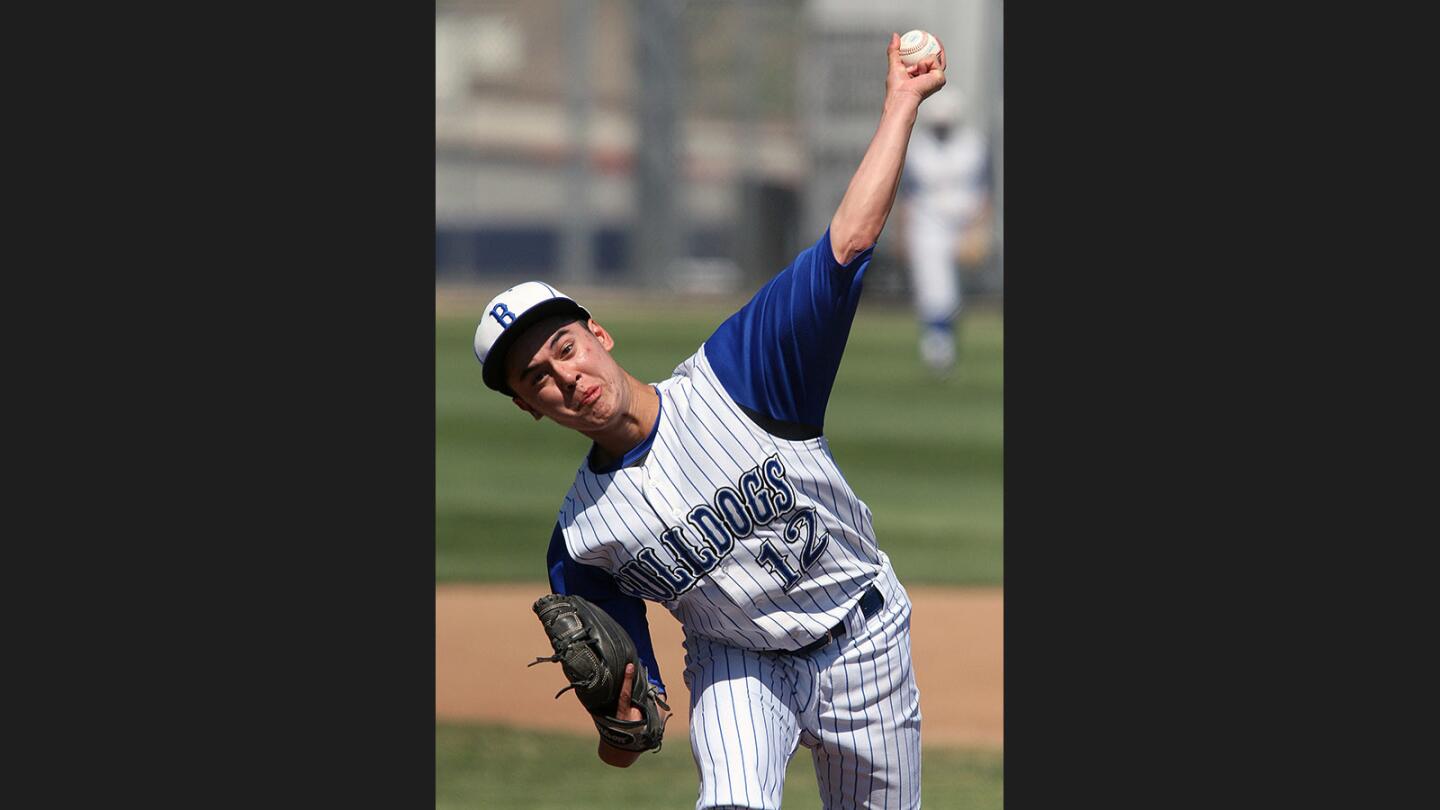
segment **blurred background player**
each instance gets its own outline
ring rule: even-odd
[[[920,330],[919,353],[924,362],[935,374],[946,375],[955,365],[958,328],[963,302],[962,267],[978,266],[988,251],[989,184],[986,137],[968,118],[963,91],[956,87],[922,105],[909,148],[901,191],[901,211],[911,290]]]

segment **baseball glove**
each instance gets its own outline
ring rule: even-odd
[[[554,656],[537,658],[530,666],[543,662],[559,662],[570,685],[556,693],[556,698],[572,688],[591,716],[602,739],[615,748],[631,751],[659,750],[669,709],[654,684],[649,683],[646,670],[627,631],[605,611],[579,596],[552,593],[537,599],[532,608],[539,618],[555,652]],[[642,713],[642,719],[632,721],[616,717],[627,663],[635,666],[630,703]]]

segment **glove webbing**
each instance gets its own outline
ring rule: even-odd
[[[600,661],[589,645],[581,643],[594,638],[588,628],[580,628],[569,635],[556,641],[557,650],[554,655],[547,657],[537,657],[535,661],[527,664],[527,668],[543,662],[561,662],[577,644],[581,645],[580,654],[589,660],[591,676],[585,683],[573,683],[561,689],[553,698],[558,699],[564,692],[583,686],[588,689],[597,685],[602,675]]]

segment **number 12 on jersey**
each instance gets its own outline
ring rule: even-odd
[[[814,508],[808,508],[795,513],[784,528],[783,535],[787,544],[802,543],[799,554],[799,571],[791,567],[789,555],[778,549],[770,540],[764,541],[760,551],[755,554],[755,559],[780,581],[785,591],[791,591],[811,565],[824,552],[830,538],[828,532],[820,531]]]

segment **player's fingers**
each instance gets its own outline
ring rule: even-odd
[[[937,37],[935,37],[939,50],[937,55],[940,69],[942,70],[946,69],[948,65],[945,48],[942,41]]]
[[[902,64],[900,58],[900,34],[892,32],[892,36],[889,44],[887,48],[887,60],[892,68]]]
[[[622,714],[630,708],[632,691],[634,676],[634,664],[627,664],[617,705],[617,714]]]

